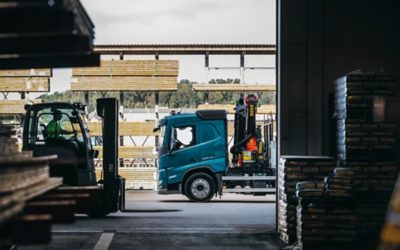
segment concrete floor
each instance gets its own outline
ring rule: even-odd
[[[185,196],[177,195],[160,196],[153,192],[140,192],[128,191],[127,196],[127,208],[130,212],[123,212],[112,214],[102,219],[94,219],[78,215],[75,224],[57,225],[53,226],[53,240],[49,245],[25,246],[19,249],[139,249],[227,249],[231,250],[242,249],[280,249],[284,246],[275,232],[275,209],[274,196],[261,196],[257,197],[231,194],[224,195],[222,199],[214,198],[210,203],[193,203],[188,201]]]

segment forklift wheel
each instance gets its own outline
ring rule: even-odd
[[[213,196],[215,192],[215,183],[212,177],[209,175],[205,173],[194,173],[186,180],[185,187],[185,194],[191,201],[198,202],[207,202],[212,199]]]

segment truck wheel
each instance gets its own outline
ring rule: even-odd
[[[212,177],[209,175],[205,173],[196,173],[192,175],[186,180],[185,187],[185,194],[191,201],[198,202],[206,202],[212,199],[213,196],[215,192],[215,183]]]

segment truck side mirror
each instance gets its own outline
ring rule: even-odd
[[[89,157],[92,158],[98,158],[99,154],[99,150],[91,150],[89,153]]]

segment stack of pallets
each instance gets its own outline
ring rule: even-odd
[[[385,107],[388,101],[396,96],[396,85],[394,77],[380,73],[369,73],[355,72],[336,80],[335,85],[335,106],[337,117],[337,141],[338,157],[342,164],[353,172],[353,192],[354,200],[358,202],[357,210],[359,210],[358,217],[358,237],[375,243],[382,224],[386,209],[395,181],[399,169],[396,160],[396,140],[395,136],[396,130],[395,123],[386,117]]]
[[[329,157],[311,156],[282,156],[280,160],[278,171],[278,230],[283,241],[290,244],[296,242],[296,208],[298,201],[296,194],[296,182],[313,181],[323,181],[325,176],[329,175],[335,167],[336,163],[333,158]]]
[[[393,159],[395,155],[395,143],[396,141],[394,136],[395,124],[385,120],[384,114],[385,110],[385,99],[395,96],[396,92],[396,85],[393,77],[381,74],[365,74],[360,72],[356,72],[338,79],[335,83],[335,112],[337,119],[337,149],[338,157],[342,162],[358,160],[362,160],[367,161],[381,159]]]
[[[297,207],[297,239],[300,246],[304,249],[320,249],[322,245],[325,248],[341,249],[345,244],[348,250],[352,248],[356,237],[356,222],[357,220],[355,203],[351,202],[352,194],[352,180],[353,172],[347,168],[335,168],[332,175],[325,177],[323,183],[307,182],[298,183],[296,187],[296,194],[299,200]]]
[[[395,161],[395,136],[396,126],[385,118],[385,100],[395,95],[395,85],[392,77],[381,74],[367,74],[356,72],[337,80],[335,84],[335,109],[337,120],[337,155],[340,168],[336,168],[333,173],[325,178],[325,186],[322,197],[315,194],[315,188],[309,183],[298,185],[297,196],[299,200],[297,208],[297,229],[298,243],[305,249],[315,248],[320,249],[376,249],[379,232],[383,224],[385,213],[398,171],[398,165]]]

